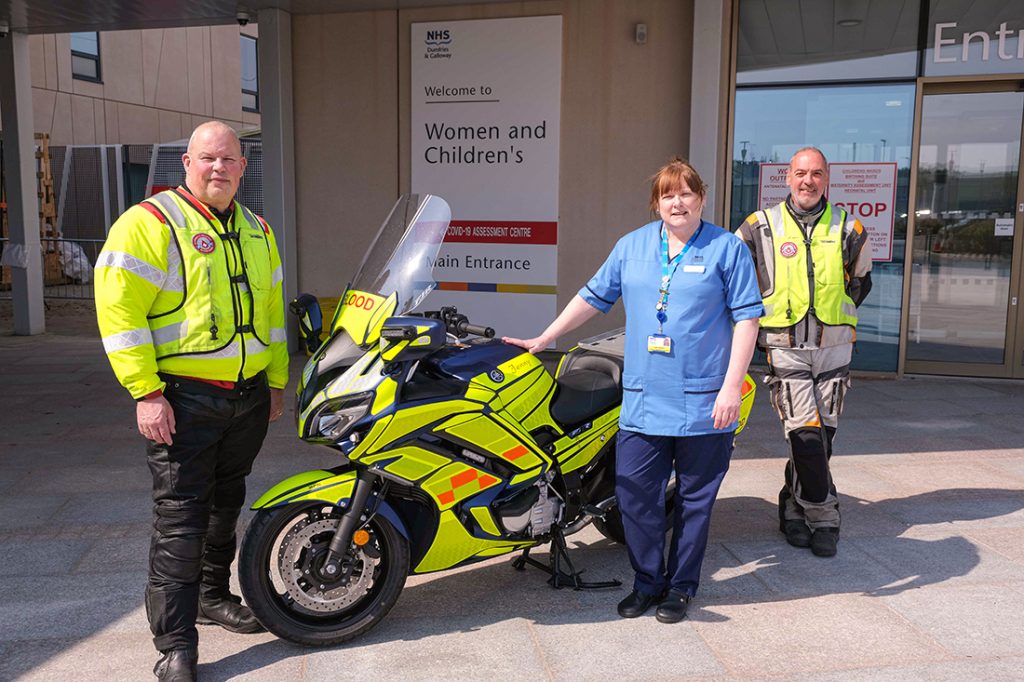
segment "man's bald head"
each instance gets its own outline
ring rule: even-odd
[[[233,128],[220,121],[209,121],[198,126],[191,135],[186,153],[181,157],[186,173],[186,186],[192,194],[205,203],[221,211],[231,206],[246,166],[246,160],[242,155],[239,137]]]

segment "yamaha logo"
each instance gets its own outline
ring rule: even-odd
[[[796,244],[792,242],[784,242],[780,247],[780,251],[781,255],[787,258],[791,258],[797,255],[798,252],[798,248]]]
[[[213,238],[209,234],[201,233],[194,236],[192,240],[192,244],[197,251],[204,254],[210,254],[215,250],[216,244]]]
[[[490,371],[488,375],[491,380],[496,383],[500,383],[504,381],[505,377],[504,373],[500,370],[496,369]]]

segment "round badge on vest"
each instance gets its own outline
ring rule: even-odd
[[[216,244],[213,238],[209,235],[201,232],[193,237],[192,242],[195,249],[202,254],[210,254],[215,250]]]
[[[798,252],[798,248],[796,244],[792,242],[784,242],[780,247],[780,252],[782,256],[789,258],[796,256]]]

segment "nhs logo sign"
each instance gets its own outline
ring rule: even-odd
[[[450,44],[452,41],[449,29],[435,29],[426,31],[425,44],[429,46],[442,45]]]

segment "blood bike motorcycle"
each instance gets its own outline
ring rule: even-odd
[[[405,195],[397,201],[344,294],[322,344],[319,302],[306,294],[291,303],[311,353],[296,390],[299,438],[337,450],[338,466],[297,474],[271,488],[252,505],[256,512],[241,542],[238,574],[244,598],[262,624],[279,637],[306,645],[334,645],[361,635],[381,621],[397,601],[409,574],[439,571],[518,551],[514,567],[535,566],[549,573],[552,586],[581,588],[618,586],[618,581],[584,582],[569,558],[564,538],[592,522],[608,539],[624,541],[614,494],[614,455],[622,393],[623,333],[618,331],[583,341],[561,358],[554,378],[535,355],[493,339],[493,329],[472,323],[453,308],[415,313],[435,284],[431,269],[450,222],[449,206],[436,195]],[[753,402],[754,382],[744,381],[741,428]],[[546,564],[528,556],[532,547],[551,544]]]

